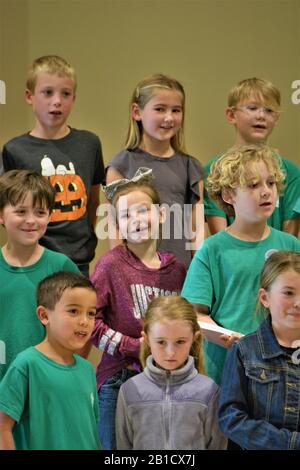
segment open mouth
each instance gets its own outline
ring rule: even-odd
[[[80,338],[85,338],[87,335],[87,333],[85,332],[75,332],[75,335]]]

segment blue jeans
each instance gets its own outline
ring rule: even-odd
[[[98,396],[100,413],[100,417],[98,425],[98,431],[101,444],[103,449],[108,450],[116,450],[115,422],[116,408],[119,390],[122,384],[138,373],[130,369],[124,368],[104,382],[99,391]]]

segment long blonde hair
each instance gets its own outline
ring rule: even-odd
[[[143,331],[147,336],[151,327],[155,322],[170,320],[168,321],[177,320],[187,321],[191,326],[194,335],[198,333],[193,342],[190,350],[190,354],[194,359],[196,368],[198,372],[203,373],[202,343],[201,330],[197,320],[197,315],[192,305],[187,300],[180,296],[161,296],[155,299],[149,304],[144,320]],[[141,345],[140,358],[143,367],[145,367],[147,358],[151,353],[149,345],[144,340]]]
[[[179,131],[171,139],[171,147],[177,152],[186,153],[184,142],[184,127],[185,105],[185,94],[184,89],[180,82],[168,76],[161,74],[155,74],[141,80],[135,88],[130,101],[130,115],[129,124],[125,146],[128,149],[133,149],[138,147],[141,143],[143,132],[142,123],[133,119],[131,112],[132,104],[136,103],[142,110],[153,96],[156,91],[161,89],[166,90],[177,90],[182,96],[182,122]]]

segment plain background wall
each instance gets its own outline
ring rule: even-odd
[[[77,100],[69,121],[70,126],[88,129],[98,134],[102,140],[105,163],[122,148],[128,120],[128,103],[135,84],[146,75],[161,72],[175,77],[183,83],[187,97],[186,124],[186,142],[189,152],[204,162],[233,144],[234,130],[225,122],[224,111],[229,89],[241,79],[256,76],[269,79],[281,90],[283,111],[278,126],[273,132],[270,143],[289,159],[299,164],[300,138],[300,107],[291,103],[291,83],[300,77],[300,0],[0,0],[0,79],[5,81],[7,89],[6,105],[0,105],[0,147],[9,139],[30,129],[33,122],[30,109],[24,102],[24,85],[28,66],[36,57],[47,54],[63,55],[76,69],[79,83]],[[108,247],[102,241],[97,250],[97,259]],[[1,231],[0,244],[6,239]]]

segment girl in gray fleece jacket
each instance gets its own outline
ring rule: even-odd
[[[218,428],[217,416],[218,386],[209,378],[199,373],[202,369],[201,344],[201,335],[196,314],[191,304],[180,296],[160,297],[152,301],[148,308],[144,322],[141,362],[145,368],[142,373],[130,379],[121,386],[117,404],[116,427],[117,449],[152,450],[165,450],[226,449],[227,441]]]

